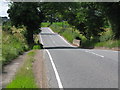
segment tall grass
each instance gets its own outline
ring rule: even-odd
[[[14,27],[12,27],[10,28],[12,33],[8,32],[10,31],[4,30],[3,29],[2,36],[2,63],[3,65],[9,63],[12,59],[16,58],[19,54],[21,54],[26,50],[28,50],[28,46],[25,38],[23,34],[24,28],[20,28],[18,29]]]
[[[71,43],[72,43],[73,39],[78,36],[79,36],[78,32],[74,31],[74,29],[70,28],[69,24],[66,22],[55,22],[57,23],[53,23],[53,25],[51,25],[52,30],[57,33],[61,35],[62,36]]]
[[[120,40],[108,40],[108,41],[96,43],[95,46],[98,47],[105,47],[110,48],[119,47],[120,49]]]

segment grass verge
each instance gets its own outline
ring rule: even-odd
[[[120,47],[120,40],[108,40],[110,41],[96,43],[96,45],[94,46],[99,47],[105,47],[109,48]]]
[[[70,28],[69,24],[66,22],[60,23],[62,22],[55,22],[57,23],[53,23],[50,27],[53,31],[61,35],[62,36],[71,43],[72,43],[73,39],[77,37],[78,35],[79,37],[79,33],[73,30],[75,29],[71,28]]]
[[[36,53],[35,51],[30,51],[26,56],[24,63],[21,67],[17,72],[13,80],[11,80],[13,81],[9,83],[6,87],[7,88],[37,88],[37,86],[35,80],[34,73],[33,75],[32,65],[34,61],[34,57]]]

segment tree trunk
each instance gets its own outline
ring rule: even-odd
[[[120,26],[118,22],[118,21],[113,18],[109,17],[109,19],[113,33],[114,33],[114,39],[120,39]]]
[[[30,45],[33,45],[34,43],[33,34],[33,30],[32,30],[29,28],[27,28],[27,37],[26,35],[27,39],[27,43]]]

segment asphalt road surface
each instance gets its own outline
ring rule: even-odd
[[[40,34],[41,43],[44,45],[44,54],[46,69],[47,70],[46,73],[47,74],[48,82],[50,88],[118,88],[118,51],[107,50],[91,49],[84,49],[78,48],[69,44],[69,43],[58,34],[54,33],[50,28],[45,27],[40,29],[42,29],[42,31]]]

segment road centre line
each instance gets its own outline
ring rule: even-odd
[[[48,54],[49,57],[54,71],[57,81],[58,85],[59,88],[63,90],[63,86],[61,81],[57,70],[55,65],[53,61],[53,59],[50,53],[47,49],[45,49]],[[42,45],[43,43],[43,41],[41,36],[40,34],[40,38]]]
[[[97,54],[93,52],[91,52],[87,50],[84,52],[86,52],[99,56],[103,58],[105,57],[102,55]]]
[[[118,53],[118,51],[108,50],[101,50],[104,51],[109,52],[107,51]],[[100,49],[95,49],[98,50]],[[93,51],[95,50],[90,50]]]

